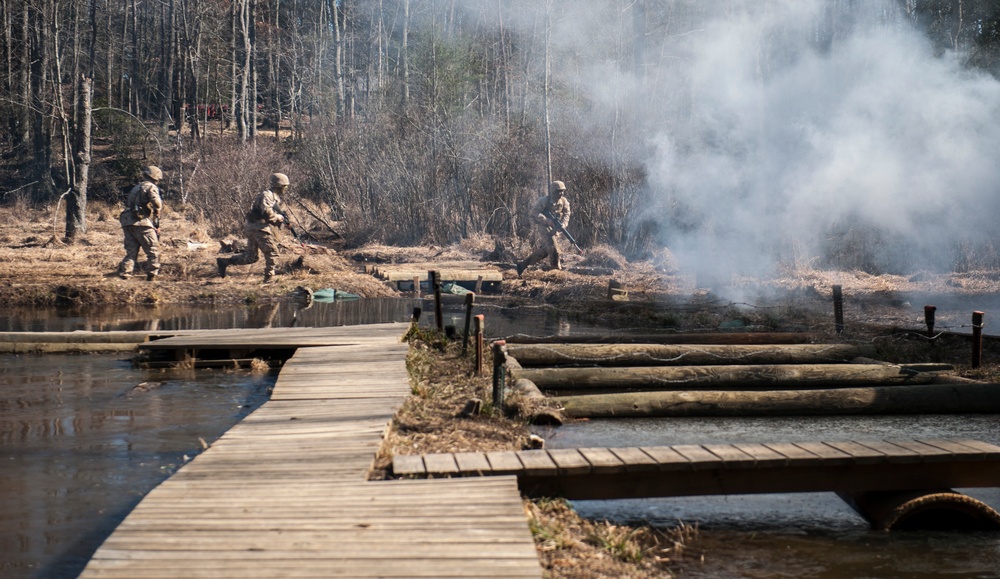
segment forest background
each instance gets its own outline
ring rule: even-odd
[[[574,212],[571,229],[583,246],[606,244],[634,259],[669,245],[684,259],[710,261],[725,253],[742,266],[764,252],[776,263],[798,260],[876,274],[928,268],[1000,267],[1000,252],[994,248],[997,219],[983,229],[946,207],[967,205],[996,188],[997,176],[981,168],[995,162],[997,119],[1000,70],[1000,9],[994,0],[837,0],[785,1],[611,0],[0,0],[0,121],[0,192],[4,206],[66,206],[66,239],[86,234],[86,201],[119,202],[148,163],[163,167],[165,202],[201,214],[215,236],[238,231],[247,203],[274,170],[291,175],[291,194],[314,202],[352,243],[443,244],[483,232],[503,242],[528,231],[526,211],[553,177],[567,182]],[[865,148],[825,145],[857,123],[850,133],[889,134],[873,151],[896,150],[908,163],[887,177],[884,158],[865,160]],[[888,94],[861,107],[861,122],[833,124],[856,94]],[[919,170],[969,135],[978,135],[931,179]],[[926,95],[910,108],[899,94],[925,88],[921,79],[935,79],[926,94],[959,95],[944,107]],[[913,142],[935,143],[934,126],[956,132],[932,150],[901,150]],[[806,71],[850,71],[817,87]],[[875,191],[890,195],[875,207],[850,200],[873,197]],[[948,237],[927,239],[928,225],[949,231]],[[918,77],[889,78],[891,70],[908,68]],[[791,155],[806,146],[821,163]],[[837,151],[856,148],[852,166]],[[897,119],[882,130],[883,115]],[[854,93],[836,93],[846,83]]]

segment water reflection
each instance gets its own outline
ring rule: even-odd
[[[112,531],[143,495],[264,401],[275,376],[255,376],[243,371],[146,371],[133,368],[127,355],[0,355],[0,508],[0,565],[4,577],[76,577],[103,538]]]
[[[393,322],[409,322],[415,309],[421,309],[420,325],[430,328],[436,325],[433,299],[411,298],[375,298],[343,301],[307,303],[292,299],[240,307],[220,308],[174,305],[121,308],[105,308],[93,307],[64,310],[57,309],[45,310],[19,309],[0,311],[0,332],[87,331],[162,331],[229,328],[294,327],[325,327]],[[504,306],[502,302],[481,300],[474,305],[473,314],[484,314],[486,335],[493,338],[523,333],[539,336],[570,335],[595,331],[596,325],[573,319],[554,307],[517,308]],[[464,332],[466,310],[462,296],[447,296],[443,299],[442,324]]]

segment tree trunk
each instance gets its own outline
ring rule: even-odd
[[[530,380],[543,390],[583,390],[600,389],[608,391],[620,389],[672,390],[746,389],[765,390],[852,387],[857,386],[919,384],[933,382],[934,374],[891,365],[847,364],[800,364],[796,365],[755,365],[652,367],[523,369],[514,376]]]
[[[558,397],[552,399],[562,405],[566,416],[573,418],[684,417],[701,416],[778,416],[900,414],[1000,413],[1000,384],[929,384],[925,385],[808,390],[739,392],[708,391],[698,392],[657,392]]]
[[[627,345],[601,344],[562,345],[558,344],[532,345],[509,344],[508,355],[516,359],[523,367],[556,366],[668,366],[709,364],[718,365],[741,364],[796,364],[843,363],[868,353],[864,349],[853,345],[837,344],[753,345],[680,345],[634,344]]]
[[[93,79],[85,77],[80,84],[80,91],[77,112],[78,124],[76,128],[74,153],[75,159],[75,170],[74,183],[71,191],[67,198],[65,235],[68,240],[74,240],[78,233],[85,233],[87,229],[85,212],[86,208],[89,173],[89,168],[91,161],[91,135]]]

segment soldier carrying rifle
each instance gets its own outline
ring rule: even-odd
[[[563,181],[553,181],[549,187],[549,193],[538,200],[532,209],[532,218],[536,226],[536,239],[534,251],[523,261],[517,264],[517,272],[519,277],[527,267],[547,257],[551,268],[557,270],[562,268],[561,260],[557,240],[561,233],[565,233],[568,225],[571,212],[569,203],[565,196],[566,187]]]
[[[258,194],[246,215],[244,229],[249,243],[244,253],[228,258],[217,258],[217,266],[220,277],[226,277],[228,267],[232,265],[245,265],[257,262],[259,258],[259,253],[263,253],[265,260],[264,283],[271,282],[276,272],[276,261],[279,255],[278,244],[271,226],[280,227],[287,221],[280,196],[289,187],[289,179],[284,173],[273,173],[270,177],[270,188]]]
[[[129,279],[132,275],[141,248],[147,257],[146,267],[146,281],[153,281],[160,271],[159,232],[159,219],[163,204],[157,184],[164,177],[161,169],[151,164],[143,169],[143,181],[132,188],[128,195],[125,208],[119,218],[123,231],[126,255],[120,263],[117,272],[122,279]]]

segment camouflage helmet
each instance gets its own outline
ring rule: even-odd
[[[270,188],[287,187],[290,183],[288,178],[285,174],[281,173],[273,173],[270,177]]]
[[[154,165],[149,165],[144,168],[142,174],[150,179],[154,181],[158,181],[162,180],[163,176],[162,170],[158,167]]]
[[[550,185],[550,193],[563,192],[567,189],[563,181],[555,180]]]

